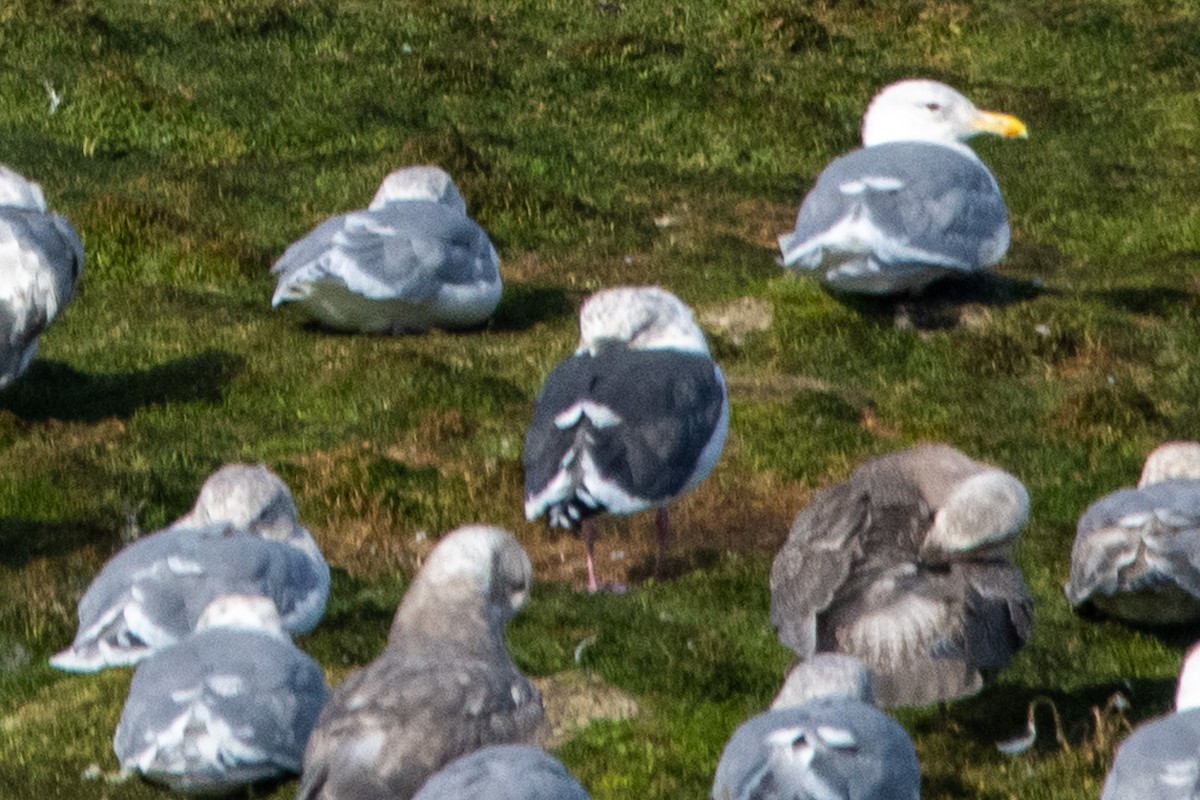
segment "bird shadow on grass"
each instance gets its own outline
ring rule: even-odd
[[[1040,295],[1046,290],[1035,281],[1018,279],[992,273],[960,278],[952,277],[943,279],[932,284],[918,296],[895,296],[881,297],[832,293],[840,302],[884,326],[909,327],[921,330],[939,330],[957,327],[968,306],[1001,307],[1029,301]]]
[[[34,559],[64,555],[86,545],[104,541],[115,536],[114,530],[97,524],[94,520],[42,521],[0,516],[0,565],[17,570]]]
[[[503,296],[489,326],[494,331],[512,332],[526,330],[537,324],[575,315],[578,302],[571,298],[566,290],[555,287],[534,286],[510,283],[505,284]]]
[[[95,422],[110,417],[127,418],[143,407],[160,404],[194,402],[219,402],[227,385],[243,369],[245,361],[242,357],[212,349],[139,371],[124,373],[88,374],[61,362],[39,359],[34,361],[26,374],[0,396],[0,408],[26,421],[53,419],[83,422]]]

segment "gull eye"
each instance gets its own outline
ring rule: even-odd
[[[801,731],[793,738],[791,742],[793,749],[800,749],[809,745],[805,732]]]
[[[925,107],[928,111],[936,113],[942,109],[942,105],[936,102],[929,102],[925,104]]]

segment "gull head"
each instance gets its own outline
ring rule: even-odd
[[[625,343],[632,349],[671,349],[707,355],[709,351],[703,333],[696,323],[689,307],[673,294],[655,286],[632,287],[622,285],[595,293],[585,301],[580,311],[580,339],[578,351],[596,353],[602,342],[615,340]]]
[[[950,86],[931,80],[913,79],[894,83],[884,88],[873,98],[863,118],[862,139],[864,146],[900,141],[922,141],[966,148],[962,143],[972,136],[985,133],[1007,137],[1027,138],[1027,129],[1022,121],[1010,114],[980,110],[968,99]]]
[[[387,175],[380,185],[369,206],[370,210],[377,210],[392,202],[417,200],[428,201],[448,206],[466,216],[467,210],[465,201],[448,173],[438,167],[429,165],[402,168]]]
[[[1186,441],[1175,441],[1162,444],[1153,450],[1146,459],[1137,487],[1142,488],[1148,485],[1174,479],[1200,479],[1200,442]]]
[[[214,472],[203,484],[194,507],[180,522],[197,526],[226,525],[253,532],[266,538],[289,539],[297,525],[298,514],[292,495],[282,480],[263,465],[229,464]]]

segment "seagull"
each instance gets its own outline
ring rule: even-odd
[[[222,595],[207,606],[198,621],[195,632],[138,664],[114,738],[114,750],[124,770],[137,772],[176,791],[209,794],[229,793],[257,781],[300,772],[307,738],[329,694],[321,667],[293,644],[284,630],[273,599],[257,595]]]
[[[332,329],[351,332],[388,333],[422,332],[430,328],[464,328],[481,324],[491,316],[499,303],[502,288],[497,254],[486,232],[467,215],[466,204],[450,176],[437,166],[414,166],[394,171],[385,178],[368,208],[331,217],[289,247],[271,269],[279,277],[272,304],[297,303],[309,317]]]
[[[458,529],[442,537],[411,584],[395,616],[385,648],[375,661],[347,677],[335,690],[310,738],[297,800],[409,800],[433,774],[450,761],[490,744],[533,744],[545,720],[540,692],[516,667],[506,649],[502,634],[508,621],[528,601],[533,569],[523,548],[512,534],[500,528],[475,525]]]
[[[487,747],[453,761],[431,777],[416,795],[413,800],[589,800],[588,793],[560,762],[539,748],[531,745],[497,745]]]
[[[847,480],[818,492],[796,519],[788,538],[775,559],[771,574],[771,619],[783,644],[804,660],[819,652],[841,652],[860,658],[873,675],[875,697],[883,707],[920,705],[977,693],[986,675],[1004,667],[1032,633],[1032,596],[1012,558],[1012,547],[1029,514],[1029,495],[1019,480],[1005,471],[974,460],[947,445],[927,444],[877,458],[858,467]]]
[[[0,277],[0,355],[0,389],[8,386],[25,372],[35,355],[39,337],[72,300],[84,263],[84,248],[76,230],[65,218],[48,210],[42,189],[6,166],[0,164]]]
[[[134,541],[108,561],[80,599],[78,610],[79,628],[71,646],[49,659],[52,666],[69,671],[92,672],[106,667],[134,664],[192,632],[205,606],[223,594],[263,594],[276,602],[285,631],[298,635],[312,630],[323,615],[330,584],[330,570],[308,530],[299,524],[296,507],[288,487],[263,465],[230,464],[219,469],[207,479],[192,510],[164,530]]]
[[[1100,800],[1194,800],[1200,793],[1200,648],[1193,646],[1186,657],[1178,681],[1174,712],[1140,725],[1119,745],[1102,790]]]
[[[828,286],[839,291],[877,295],[920,292],[928,283],[945,276],[983,271],[997,263],[1009,248],[1010,234],[1007,210],[993,175],[964,141],[980,132],[1009,137],[1027,137],[1026,125],[1011,115],[979,110],[971,101],[947,85],[929,80],[906,80],[886,86],[871,100],[862,123],[862,148],[835,159],[823,171],[800,207],[794,231],[778,237],[784,266],[819,272]]]
[[[918,800],[920,793],[920,768],[913,743],[904,728],[871,704],[869,681],[864,681],[865,667],[851,657],[820,654],[795,668],[789,678],[793,700],[778,697],[771,709],[744,722],[727,741],[715,774],[711,795],[713,800]]]
[[[1169,442],[1153,450],[1146,460],[1138,487],[1114,491],[1091,504],[1080,518],[1072,550],[1070,576],[1064,588],[1072,607],[1093,607],[1109,616],[1139,625],[1182,625],[1200,620],[1200,442]]]
[[[525,512],[529,521],[545,516],[552,526],[581,530],[586,549],[589,592],[599,590],[594,564],[595,525],[590,518],[601,513],[624,515],[657,508],[657,574],[663,559],[669,533],[667,504],[697,486],[710,472],[722,451],[729,425],[729,404],[724,376],[709,354],[706,339],[694,320],[691,310],[674,295],[658,287],[615,287],[594,294],[581,306],[579,348],[550,372],[538,396],[524,442]]]

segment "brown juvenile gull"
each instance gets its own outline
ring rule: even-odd
[[[616,287],[593,294],[581,307],[579,347],[549,374],[537,398],[525,439],[522,460],[525,472],[525,514],[530,521],[546,515],[551,525],[581,531],[586,547],[589,591],[598,591],[593,555],[596,534],[593,516],[603,513],[626,515],[657,508],[657,543],[656,574],[661,566],[669,533],[667,505],[699,484],[708,475],[722,451],[728,429],[729,407],[725,381],[689,308],[674,295],[658,287]]]
[[[435,166],[413,166],[394,171],[385,178],[368,208],[331,217],[289,247],[271,269],[278,279],[272,306],[293,302],[318,323],[337,330],[359,332],[419,332],[431,328],[462,328],[482,324],[498,306],[502,290],[497,253],[487,233],[467,215],[466,204],[449,174]]]
[[[395,616],[385,649],[375,661],[345,678],[322,713],[308,743],[298,800],[406,800],[414,795],[432,774],[453,759],[492,744],[533,743],[544,720],[540,692],[514,665],[502,639],[506,623],[528,600],[533,568],[523,548],[511,533],[496,527],[470,526],[451,531],[438,543],[411,584]]]
[[[1010,115],[978,110],[972,102],[949,86],[931,80],[906,80],[886,86],[871,100],[862,123],[862,148],[834,160],[823,171],[800,207],[794,231],[778,237],[785,266],[819,272],[831,289],[876,295],[917,292],[940,277],[984,271],[999,261],[1008,249],[1010,234],[1007,210],[993,175],[964,141],[979,132],[1025,138],[1026,125]]]
[[[1028,516],[1029,496],[1022,483],[1009,473],[974,460],[947,445],[929,444],[886,455],[859,466],[846,481],[820,491],[797,517],[788,538],[775,559],[771,575],[771,619],[781,639],[802,661],[821,651],[843,652],[859,658],[873,674],[876,700],[883,706],[919,705],[976,693],[987,674],[1003,668],[1032,633],[1032,597],[1012,556],[1013,545]]]
[[[1200,648],[1193,646],[1186,657],[1178,681],[1174,712],[1139,725],[1119,746],[1104,784],[1100,800],[1194,800],[1200,796]]]
[[[181,792],[213,794],[232,792],[254,782],[300,772],[304,750],[310,731],[329,694],[321,667],[294,645],[284,630],[273,600],[259,595],[225,595],[210,603],[197,623],[195,632],[138,664],[112,744],[123,769],[132,770]]]
[[[65,218],[49,210],[41,188],[4,165],[0,165],[0,316],[0,390],[24,374],[35,354],[40,334],[51,324],[73,298],[84,263],[84,249],[77,232]]]
[[[794,701],[778,697],[771,709],[744,722],[728,740],[717,768],[711,794],[712,800],[918,800],[920,792],[920,768],[913,743],[904,728],[872,705],[865,667],[855,659],[843,655],[819,654],[795,668],[787,681]]]
[[[309,531],[300,524],[292,495],[283,481],[264,466],[234,464],[222,467],[205,480],[193,509],[164,530],[138,539],[114,555],[94,578],[78,603],[79,627],[72,645],[50,659],[51,665],[64,670],[90,672],[107,667],[133,664],[191,633],[203,609],[218,596],[229,594],[262,594],[275,601],[285,630],[295,635],[312,631],[323,615],[330,584],[329,568]]]
[[[417,794],[413,800],[590,800],[587,792],[559,761],[539,748],[531,745],[497,745],[487,747],[453,761],[431,777]]]
[[[1112,617],[1140,625],[1180,625],[1200,620],[1200,442],[1169,442],[1157,448],[1147,457],[1138,486],[1110,493],[1090,505],[1079,520],[1072,550],[1070,574],[1065,590],[1072,607],[1091,606]]]

